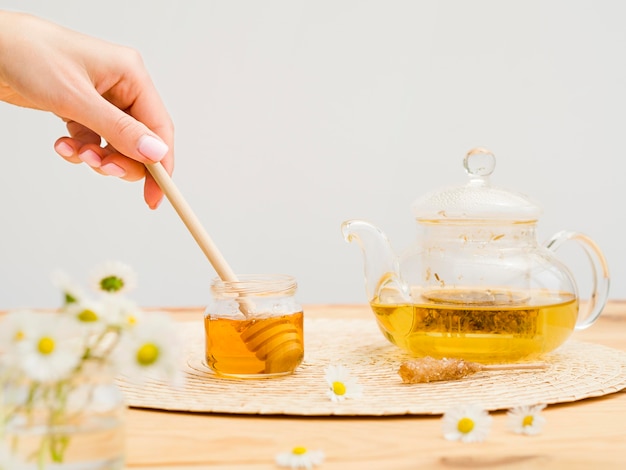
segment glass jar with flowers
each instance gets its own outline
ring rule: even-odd
[[[125,294],[136,285],[136,274],[129,266],[118,262],[107,262],[95,270],[93,283],[98,296],[88,295],[65,274],[57,273],[54,278],[64,297],[62,308],[52,312],[12,311],[0,318],[0,470],[115,470],[124,468],[125,444],[124,416],[126,407],[123,396],[114,379],[119,373],[132,380],[143,380],[149,377],[165,380],[179,380],[178,348],[172,320],[167,314],[158,312],[142,312]]]

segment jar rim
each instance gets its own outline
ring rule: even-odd
[[[297,289],[297,282],[294,276],[283,274],[242,274],[236,276],[237,280],[233,281],[224,280],[218,277],[212,279],[211,286],[211,290],[215,293],[223,294],[230,293],[253,295],[265,294],[278,295],[292,293]]]

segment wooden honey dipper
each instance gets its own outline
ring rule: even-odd
[[[282,321],[278,320],[274,322],[253,322],[241,333],[241,337],[249,350],[255,353],[258,359],[265,362],[265,373],[275,373],[287,370],[293,370],[302,357],[303,347],[296,328],[286,320]],[[221,280],[225,282],[236,283],[240,281],[196,216],[161,163],[146,164],[147,168],[215,270]],[[241,311],[247,319],[254,307],[249,299],[242,293],[237,300]]]
[[[265,362],[265,373],[273,374],[293,370],[299,363],[302,359],[303,353],[303,345],[299,334],[295,327],[288,320],[280,319],[271,323],[259,322],[253,323],[241,332],[241,337],[250,351],[254,352],[258,359]]]

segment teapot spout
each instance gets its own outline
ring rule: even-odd
[[[341,228],[345,240],[349,242],[356,241],[361,248],[364,258],[365,284],[368,301],[371,301],[379,295],[379,291],[383,286],[393,282],[400,284],[399,279],[398,260],[385,233],[377,227],[368,222],[360,220],[348,220],[343,223]],[[403,291],[406,289],[399,289]]]

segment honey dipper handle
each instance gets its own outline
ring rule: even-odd
[[[152,164],[145,164],[147,168],[195,240],[208,259],[222,281],[233,282],[239,281],[237,277],[219,250],[194,213],[161,163],[154,163]],[[240,307],[243,313],[247,314],[248,309],[245,301],[240,302]]]

